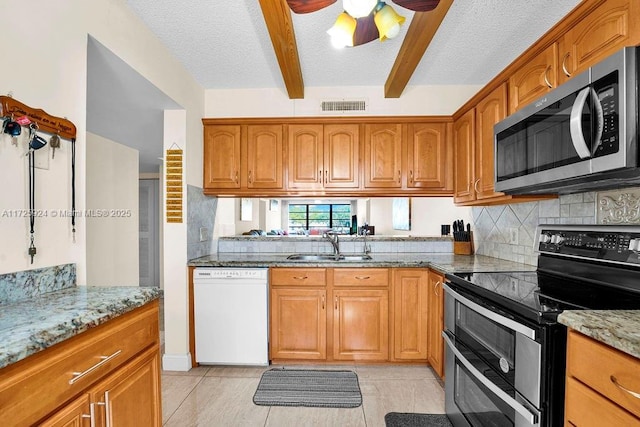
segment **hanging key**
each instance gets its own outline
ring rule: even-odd
[[[60,147],[60,138],[57,134],[53,134],[50,139],[49,144],[52,150],[52,159],[55,158],[55,150]]]
[[[36,247],[32,245],[32,246],[29,247],[28,252],[28,253],[31,258],[31,264],[33,264],[34,256],[35,256],[37,251],[36,252]]]

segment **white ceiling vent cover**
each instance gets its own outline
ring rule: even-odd
[[[367,111],[367,101],[364,99],[357,99],[355,100],[329,100],[321,101],[321,112],[324,113],[361,113]]]

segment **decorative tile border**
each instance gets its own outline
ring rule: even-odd
[[[44,293],[70,288],[76,286],[76,264],[64,264],[61,265],[37,269],[27,270],[0,275],[0,304],[8,304],[28,299]]]
[[[597,224],[640,224],[640,188],[628,188],[626,189],[609,191],[597,193]]]

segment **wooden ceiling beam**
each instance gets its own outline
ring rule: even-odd
[[[290,99],[300,99],[304,98],[304,85],[301,68],[290,9],[285,0],[259,0],[264,18],[279,65],[284,82]]]
[[[385,98],[399,98],[409,81],[453,2],[453,0],[441,0],[438,6],[434,9],[428,12],[416,12],[414,15],[397,57],[389,75],[385,83]]]

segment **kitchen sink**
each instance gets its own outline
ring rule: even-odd
[[[287,256],[287,260],[302,261],[317,261],[336,262],[335,255],[331,254],[294,254]],[[372,256],[365,254],[340,254],[338,261],[365,261],[372,260]]]

